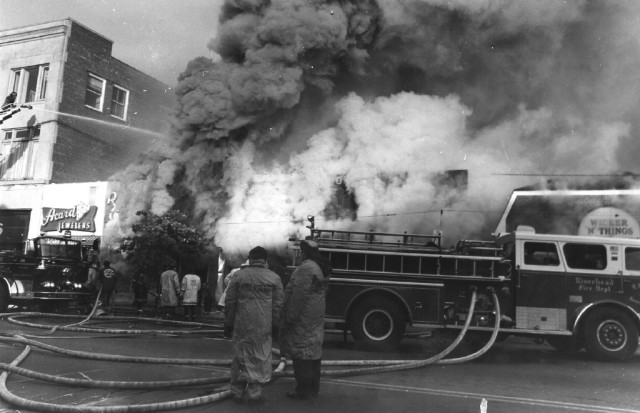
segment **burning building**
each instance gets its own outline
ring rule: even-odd
[[[609,174],[634,168],[639,146],[637,142],[639,93],[638,70],[640,54],[637,18],[640,8],[636,2],[489,0],[478,2],[433,0],[385,1],[228,0],[224,3],[217,36],[208,43],[221,59],[194,58],[180,76],[177,91],[179,106],[170,139],[117,177],[131,195],[120,201],[120,222],[110,228],[113,237],[126,235],[138,209],[161,214],[174,207],[183,210],[228,253],[244,254],[255,244],[277,249],[289,235],[306,235],[304,217],[315,214],[317,227],[424,232],[440,226],[451,240],[491,233],[513,188],[536,181],[531,174]],[[468,170],[464,189],[443,189],[439,175],[448,170]],[[356,208],[346,214],[330,206],[336,197],[334,177],[344,175],[343,193]]]

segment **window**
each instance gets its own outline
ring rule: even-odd
[[[16,103],[29,103],[44,100],[46,96],[49,68],[48,64],[33,66],[15,69],[12,70],[12,90],[18,94]]]
[[[128,104],[129,91],[114,84],[113,89],[111,103],[110,114],[115,117],[124,120],[126,119],[126,116]]]
[[[568,243],[564,245],[563,249],[567,262],[568,267],[578,269],[601,270],[607,267],[607,251],[605,245],[593,244],[582,244]]]
[[[40,134],[40,125],[35,127],[6,130],[2,136],[0,152],[0,179],[5,180],[24,180],[33,179],[35,167],[35,157],[38,141]]]
[[[635,271],[640,271],[640,248],[627,247],[625,250],[625,269]]]
[[[529,265],[552,266],[559,266],[559,260],[557,250],[555,244],[551,243],[537,242],[525,242],[524,247],[524,264]]]
[[[105,88],[105,80],[96,76],[92,74],[88,74],[88,79],[86,92],[85,99],[85,105],[98,111],[102,111],[103,105],[104,96]]]

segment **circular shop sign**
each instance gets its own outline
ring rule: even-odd
[[[602,207],[589,212],[582,220],[579,228],[578,235],[597,236],[625,238],[636,238],[640,237],[640,226],[637,220],[627,212],[618,208],[608,207]]]

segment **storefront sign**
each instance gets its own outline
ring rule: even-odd
[[[582,220],[579,229],[578,235],[599,236],[625,238],[636,238],[640,237],[640,226],[637,220],[627,212],[618,208],[606,207],[598,208],[588,213]]]
[[[97,212],[97,206],[90,206],[85,203],[79,203],[74,207],[69,209],[49,208],[43,208],[43,219],[40,232],[74,230],[72,231],[96,232],[95,219]]]

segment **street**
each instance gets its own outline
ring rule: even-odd
[[[564,356],[545,344],[537,344],[528,339],[509,337],[478,360],[454,365],[433,365],[411,370],[362,375],[356,372],[348,377],[323,379],[320,397],[301,401],[288,399],[284,394],[293,387],[293,378],[280,378],[265,387],[266,403],[259,406],[237,405],[229,399],[207,404],[176,409],[182,412],[240,412],[244,411],[315,412],[388,412],[419,411],[442,412],[479,412],[482,400],[487,399],[487,412],[640,412],[640,396],[636,390],[640,379],[640,352],[624,363],[603,363],[589,360],[584,352],[571,356]],[[0,323],[4,336],[21,335],[49,345],[65,349],[125,356],[191,359],[228,359],[231,354],[231,342],[212,332],[197,335],[195,326],[170,325],[160,320],[149,319],[145,321],[103,317],[84,325],[105,333],[45,329],[13,324],[4,318]],[[32,350],[19,367],[61,377],[89,380],[126,381],[157,381],[226,376],[228,368],[221,366],[131,363],[122,361],[88,360],[55,353],[32,346]],[[79,387],[49,383],[13,373],[7,381],[7,389],[17,396],[44,403],[90,407],[159,403],[209,395],[217,384],[197,385],[159,389],[113,389]],[[358,350],[350,339],[343,344],[341,334],[326,334],[323,360],[402,360],[425,359],[446,345],[440,337],[406,338],[395,353]],[[0,362],[10,364],[25,348],[25,344],[2,341],[0,345]],[[18,317],[19,322],[53,325],[70,325],[81,320],[35,317]],[[0,412],[34,412],[39,411],[20,408],[0,400]],[[201,329],[215,330],[220,318],[201,318]],[[153,330],[150,334],[125,335],[120,330]],[[172,329],[191,331],[188,335],[155,333]],[[466,350],[464,342],[453,356],[463,355]]]

